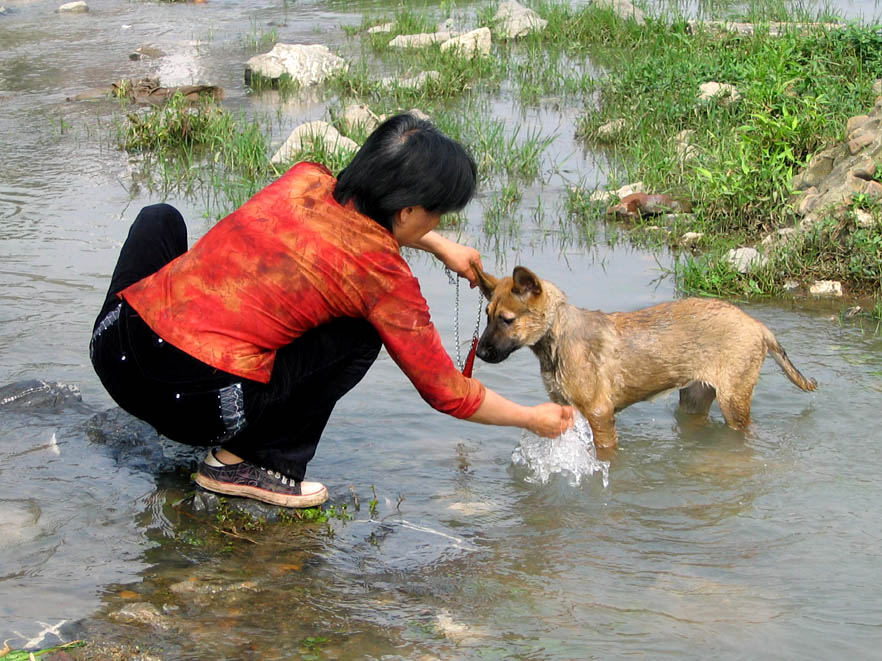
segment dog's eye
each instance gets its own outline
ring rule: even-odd
[[[500,316],[499,318],[501,323],[505,325],[510,325],[515,321],[516,317],[512,316],[513,317]]]

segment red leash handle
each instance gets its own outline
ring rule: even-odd
[[[477,335],[473,339],[471,347],[466,359],[462,372],[465,377],[472,378],[473,367],[475,359],[477,347],[479,339]]]

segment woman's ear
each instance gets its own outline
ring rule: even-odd
[[[412,214],[415,207],[409,206],[395,212],[393,219],[393,224],[396,225],[406,224]]]

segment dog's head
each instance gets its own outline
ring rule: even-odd
[[[539,278],[527,268],[520,266],[514,268],[512,276],[498,279],[483,272],[477,265],[472,264],[481,291],[489,302],[487,309],[488,324],[478,343],[477,356],[486,362],[499,363],[516,350],[524,346],[532,346],[544,336],[548,329],[548,301]]]

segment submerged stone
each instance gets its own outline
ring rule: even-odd
[[[194,470],[205,453],[205,449],[177,443],[161,435],[149,424],[116,407],[94,415],[83,424],[82,429],[87,439],[91,442],[105,447],[114,461],[133,470],[153,474],[172,472],[179,469]]]
[[[66,384],[35,379],[16,382],[0,388],[0,410],[33,410],[37,409],[48,410],[59,410],[71,407],[82,408],[82,398],[78,386],[71,384]]]
[[[58,13],[81,13],[88,12],[89,8],[86,2],[79,0],[74,2],[70,2],[62,5],[58,8]]]

